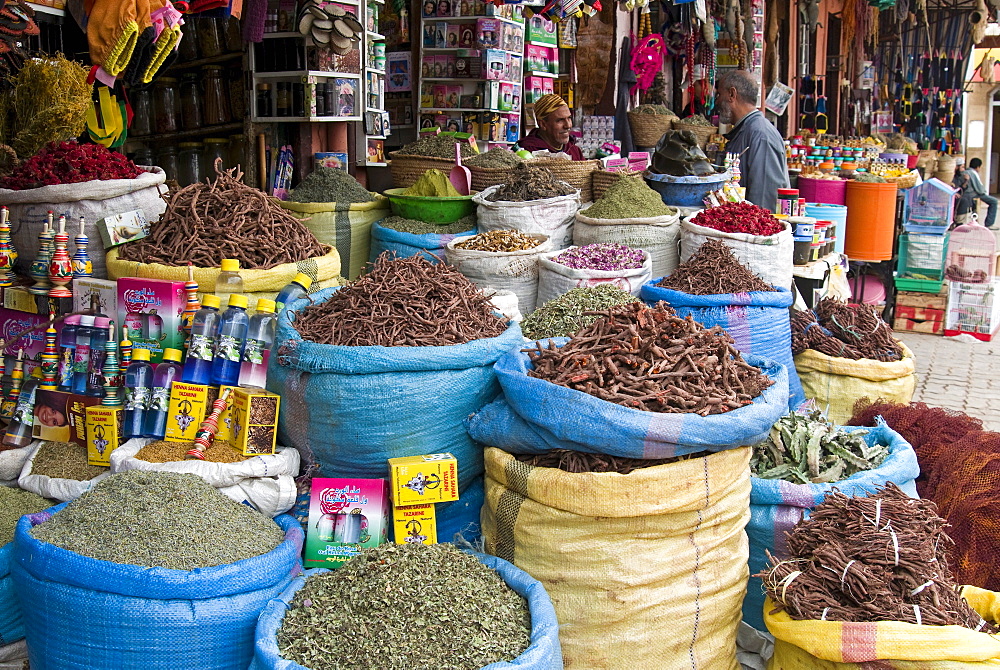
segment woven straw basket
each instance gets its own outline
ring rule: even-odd
[[[684,130],[692,132],[695,136],[699,147],[704,150],[712,136],[718,133],[718,128],[714,126],[702,126],[684,123],[676,119],[672,123],[673,130],[678,131]]]
[[[422,156],[399,155],[392,151],[389,155],[390,161],[390,170],[394,187],[401,188],[406,188],[413,185],[427,170],[438,169],[448,173],[455,164],[454,159],[450,159]]]
[[[623,177],[640,178],[643,173],[636,171],[613,172],[602,170],[598,170],[592,173],[592,180],[593,196],[595,201],[601,198],[610,186]]]
[[[556,178],[566,182],[574,188],[579,189],[581,202],[593,202],[592,173],[598,170],[602,163],[598,160],[573,161],[562,159],[539,159],[526,162],[530,165],[548,168]]]
[[[654,147],[666,131],[671,130],[672,122],[678,118],[671,115],[648,114],[636,112],[628,112],[628,118],[634,143],[639,147]]]
[[[896,183],[899,190],[911,188],[915,186],[917,181],[918,174],[915,170],[899,177],[887,178],[887,181],[892,181]]]
[[[492,186],[505,183],[511,174],[512,168],[508,167],[497,168],[481,167],[466,165],[471,175],[471,189],[477,191],[483,191]]]

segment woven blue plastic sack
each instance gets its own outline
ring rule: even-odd
[[[221,566],[186,571],[121,564],[89,558],[34,538],[28,531],[65,507],[65,503],[38,514],[22,517],[16,526],[12,570],[16,596],[24,615],[30,664],[33,670],[246,670],[253,656],[253,636],[258,616],[270,600],[280,595],[301,569],[300,557],[304,531],[295,519],[285,514],[274,520],[285,532],[285,540],[275,549],[263,555]]]
[[[377,257],[384,251],[394,251],[397,258],[403,258],[421,254],[429,261],[436,264],[444,259],[446,245],[456,237],[475,235],[477,231],[474,226],[470,231],[454,234],[416,234],[399,231],[383,226],[377,222],[372,225],[371,233],[372,237],[371,244],[370,261],[374,262]]]
[[[736,348],[742,353],[762,356],[786,366],[789,377],[789,407],[795,409],[806,399],[795,368],[791,347],[791,337],[789,309],[794,301],[794,295],[787,289],[778,287],[775,292],[755,292],[698,296],[658,287],[659,278],[646,283],[641,290],[640,296],[648,305],[665,300],[680,317],[690,316],[707,328],[720,326],[734,339]]]
[[[877,469],[860,472],[839,482],[820,484],[797,484],[781,480],[772,480],[753,477],[750,502],[751,518],[747,528],[750,543],[749,566],[751,575],[758,573],[767,566],[766,550],[779,557],[788,556],[784,536],[835,488],[849,496],[865,496],[889,481],[895,483],[906,493],[914,498],[918,497],[914,481],[919,475],[920,471],[915,451],[905,439],[879,419],[878,424],[872,428],[845,427],[846,431],[870,430],[865,439],[868,444],[881,444],[889,447],[889,455]],[[743,607],[743,621],[760,630],[765,630],[763,619],[764,594],[760,578],[751,577]]]
[[[472,552],[483,564],[497,571],[503,580],[516,592],[528,601],[531,618],[531,644],[519,657],[510,662],[497,662],[486,666],[481,670],[562,670],[563,666],[556,615],[550,599],[542,584],[523,571],[507,561],[493,556]],[[270,602],[259,620],[256,633],[254,659],[249,670],[310,670],[300,664],[281,658],[277,643],[277,635],[288,607],[294,595],[305,584],[305,577],[297,577],[280,597]],[[306,570],[306,576],[328,572],[324,569]]]
[[[13,542],[0,546],[0,647],[6,646],[24,638],[24,627],[21,613],[16,601],[13,588],[13,580],[10,574],[11,559],[13,552]]]
[[[483,472],[483,452],[466,433],[463,420],[494,399],[500,391],[493,365],[506,352],[524,345],[519,326],[514,321],[502,335],[458,345],[433,347],[357,347],[325,345],[302,340],[290,319],[310,302],[301,298],[279,316],[275,342],[276,354],[270,357],[267,388],[282,396],[279,424],[279,443],[310,449],[321,469],[318,476],[339,478],[388,478],[388,458],[448,452],[458,459],[460,497]],[[460,502],[437,505],[438,523],[446,530],[478,522],[479,509]],[[327,289],[310,296],[315,302],[324,302],[338,289]]]
[[[509,353],[499,360],[495,367],[504,395],[470,418],[467,423],[470,435],[478,442],[514,453],[545,453],[555,448],[641,459],[659,459],[706,451],[714,452],[756,443],[764,439],[775,421],[787,411],[787,373],[784,366],[757,356],[745,356],[746,362],[759,368],[775,382],[748,406],[720,414],[703,417],[696,414],[646,412],[612,403],[582,392],[526,375],[531,363],[527,354],[517,350]],[[567,338],[558,338],[554,342],[564,343]]]

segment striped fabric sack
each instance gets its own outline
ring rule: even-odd
[[[287,201],[277,201],[281,206],[303,221],[321,243],[332,246],[338,253],[342,266],[341,273],[347,280],[354,280],[359,276],[369,259],[372,225],[390,215],[389,202],[385,196],[373,193],[374,201],[367,203],[302,203]]]

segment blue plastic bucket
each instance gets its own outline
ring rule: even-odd
[[[650,187],[659,193],[664,204],[672,206],[704,207],[703,201],[708,193],[719,189],[730,177],[728,172],[700,177],[696,176],[677,177],[670,175],[649,173],[645,174],[645,181]]]
[[[806,215],[820,221],[830,221],[836,225],[835,244],[835,251],[838,253],[844,253],[845,236],[847,213],[847,207],[842,205],[835,205],[819,203],[806,203]]]

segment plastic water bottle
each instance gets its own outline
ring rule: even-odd
[[[214,295],[206,295],[202,301],[202,307],[197,311],[192,320],[191,336],[188,340],[187,356],[182,375],[182,382],[201,384],[209,384],[211,380],[211,371],[220,319],[219,308],[220,303],[218,297]]]
[[[296,300],[305,296],[312,284],[312,279],[307,275],[303,273],[298,273],[291,282],[280,291],[274,301],[276,305],[275,311],[279,313],[284,307],[289,305]]]
[[[132,360],[127,369],[124,381],[124,392],[123,433],[126,438],[143,437],[143,429],[144,415],[150,399],[153,380],[153,369],[149,361],[149,350],[137,348],[132,351]]]
[[[166,348],[163,354],[163,362],[158,364],[153,375],[152,389],[148,405],[146,409],[143,422],[144,428],[143,433],[145,437],[160,439],[164,439],[171,384],[176,380],[180,380],[183,367],[180,363],[182,351],[172,348]]]
[[[33,378],[28,380],[23,384],[12,419],[1,442],[7,446],[19,448],[27,446],[31,443],[34,419],[33,412],[35,401],[35,393],[41,381]]]
[[[90,357],[88,366],[86,387],[85,391],[86,395],[94,397],[104,397],[105,393],[104,384],[103,368],[106,355],[106,344],[108,337],[109,318],[102,316],[96,316],[90,340]]]
[[[89,364],[91,353],[91,339],[95,332],[95,317],[91,315],[81,315],[80,324],[76,330],[76,346],[74,356],[72,392],[78,394],[84,394],[87,388]]]
[[[59,341],[61,349],[61,356],[58,370],[59,390],[67,392],[72,390],[73,376],[73,367],[76,345],[76,332],[81,320],[80,315],[70,315],[65,318]]]
[[[274,340],[277,318],[274,312],[275,302],[267,299],[259,299],[256,306],[256,313],[250,319],[243,351],[239,379],[239,385],[244,386],[265,387],[266,378],[270,349]]]
[[[240,267],[239,260],[235,259],[223,259],[220,264],[221,270],[216,280],[215,289],[215,294],[220,298],[220,304],[227,301],[232,294],[242,294],[244,291],[243,281],[239,273]]]
[[[242,353],[244,342],[247,336],[249,321],[246,311],[247,303],[247,296],[234,294],[229,297],[229,308],[223,313],[220,323],[218,341],[211,371],[211,384],[216,385],[236,385],[239,381]]]

